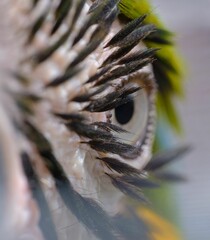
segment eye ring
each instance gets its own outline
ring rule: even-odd
[[[146,73],[141,73],[129,79],[129,82],[133,83],[142,88],[138,91],[130,96],[132,104],[130,103],[119,107],[121,108],[115,108],[112,112],[112,123],[122,128],[128,132],[116,134],[118,138],[132,145],[137,147],[139,150],[138,156],[136,153],[136,158],[144,158],[146,162],[150,154],[154,138],[155,133],[156,111],[155,104],[156,88],[156,84],[152,76]],[[130,107],[134,109],[132,114],[132,109],[129,109],[129,114],[123,119],[118,119],[123,115],[123,111],[126,112],[126,109]],[[127,160],[127,155],[123,157]],[[127,154],[132,154],[131,152]]]

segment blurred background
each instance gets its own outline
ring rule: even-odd
[[[200,1],[196,0],[153,0],[154,11],[161,16],[162,20],[166,23],[169,29],[176,33],[176,40],[179,49],[185,62],[185,89],[186,95],[184,100],[177,103],[179,112],[183,126],[184,132],[181,142],[190,144],[193,148],[191,152],[183,160],[178,162],[173,165],[177,172],[181,173],[189,179],[186,183],[175,185],[172,190],[172,197],[175,201],[173,202],[177,220],[177,224],[181,231],[184,240],[195,240],[199,239],[206,240],[210,240],[210,139],[210,77],[209,79],[210,71],[210,0],[204,0]]]

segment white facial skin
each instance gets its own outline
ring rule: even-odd
[[[35,108],[35,113],[32,121],[50,142],[56,157],[62,165],[70,180],[75,189],[81,194],[92,198],[101,203],[104,209],[111,214],[116,214],[119,210],[119,202],[123,195],[114,188],[104,173],[105,167],[94,159],[99,154],[88,146],[80,143],[84,138],[79,137],[76,133],[68,130],[61,121],[52,115],[51,112],[78,112],[85,106],[68,101],[81,92],[87,91],[91,86],[82,86],[85,81],[96,72],[97,69],[109,54],[111,50],[103,50],[104,43],[101,44],[99,48],[84,61],[84,66],[80,72],[68,82],[56,88],[44,89],[43,86],[50,81],[48,80],[61,74],[71,59],[73,59],[81,48],[87,44],[90,33],[96,28],[93,26],[84,37],[73,49],[69,50],[69,43],[75,35],[72,35],[67,44],[65,44],[56,51],[51,58],[40,66],[34,68],[29,64],[25,63],[22,68],[23,72],[30,76],[30,84],[26,90],[37,94],[44,99]],[[21,136],[17,136],[11,121],[8,120],[11,115],[19,118],[20,116],[14,112],[12,104],[2,101],[3,105],[0,109],[0,115],[6,117],[1,117],[0,122],[1,126],[0,139],[1,145],[8,145],[4,153],[7,164],[6,169],[9,189],[8,194],[9,203],[8,204],[7,215],[9,212],[9,218],[6,224],[6,229],[14,229],[16,237],[19,235],[20,239],[43,239],[38,227],[38,221],[39,213],[36,205],[31,196],[20,162],[19,154],[22,149],[27,150],[32,157],[37,169],[38,174],[45,190],[46,196],[49,202],[60,239],[67,239],[67,236],[71,235],[72,239],[88,239],[87,233],[71,213],[68,212],[55,189],[54,182],[33,148]],[[49,45],[54,40],[49,38],[47,33],[51,29],[52,21],[50,17],[44,27],[42,32],[35,37],[33,44],[28,47],[23,46],[27,31],[27,27],[32,23],[34,16],[30,18],[27,13],[28,5],[28,1],[0,1],[0,14],[1,20],[0,33],[0,61],[1,67],[0,71],[1,81],[1,86],[8,87],[13,90],[21,89],[6,71],[18,69],[18,63],[27,56]],[[136,100],[145,103],[142,114],[138,120],[141,122],[141,126],[134,122],[128,126],[129,130],[136,133],[134,138],[140,138],[145,127],[150,100],[143,88],[143,92],[137,96]],[[148,138],[148,143],[143,149],[142,156],[135,160],[128,162],[139,169],[142,168],[150,158],[150,150],[152,143],[152,138]],[[107,113],[88,113],[83,113],[92,121],[107,121]],[[81,19],[75,27],[74,32],[76,33],[85,20],[90,5],[87,2],[83,10]],[[105,40],[105,44],[115,34],[121,29],[119,22],[115,21],[111,31]],[[149,66],[142,69],[138,74],[151,73],[151,69]],[[43,0],[43,6],[46,6],[49,2]],[[37,11],[41,11],[42,7],[39,7]],[[131,76],[127,80],[131,81]],[[91,235],[89,239],[94,239]],[[119,81],[125,81],[124,78]],[[132,77],[137,81],[135,76]],[[62,33],[58,31],[58,35]]]

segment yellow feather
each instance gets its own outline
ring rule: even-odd
[[[149,2],[148,0],[121,0],[119,4],[119,7],[122,13],[131,19],[134,19],[144,14],[148,14],[147,19],[146,17],[145,23],[152,23],[159,27],[164,27],[163,23],[161,21],[155,13],[154,15],[154,10],[155,10]]]
[[[147,208],[139,208],[138,211],[139,216],[147,223],[149,227],[150,225],[151,230],[150,234],[151,240],[181,240],[181,238],[174,226],[173,226],[168,222],[164,219],[157,215],[152,211]]]

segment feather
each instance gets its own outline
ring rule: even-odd
[[[125,239],[135,239],[150,240],[149,232],[150,232],[148,225],[140,218],[136,214],[132,209],[128,209],[128,214],[126,211],[126,214],[119,214],[115,216],[114,217],[114,222],[117,227]]]
[[[159,169],[163,167],[172,161],[179,159],[181,157],[188,152],[191,148],[188,146],[182,146],[171,150],[165,151],[167,152],[160,153],[153,157],[152,159],[147,165],[145,169],[146,170],[150,171],[154,171]]]
[[[112,182],[113,185],[123,193],[126,195],[127,195],[133,199],[134,199],[141,202],[142,203],[147,203],[148,205],[148,201],[147,199],[142,192],[138,187],[135,187],[135,185],[127,183],[127,182],[122,179],[118,177],[112,176],[114,175],[107,174],[110,178]]]
[[[187,181],[186,177],[183,176],[179,174],[172,172],[166,171],[168,172],[164,172],[160,171],[162,172],[155,172],[154,175],[156,178],[162,181],[165,181],[167,183],[180,183],[185,182]]]
[[[54,34],[58,29],[62,23],[63,21],[67,16],[69,12],[73,2],[72,0],[60,0],[60,2],[58,6],[55,11],[55,23],[51,31],[51,34]]]
[[[135,159],[139,154],[139,150],[137,147],[124,143],[118,141],[112,142],[108,142],[101,140],[92,140],[88,142],[80,142],[82,143],[90,145],[91,148],[99,152],[117,154],[117,155],[125,157],[124,155],[126,155],[126,158],[129,159]]]
[[[128,133],[128,131],[116,125],[106,122],[95,122],[90,125],[96,126],[104,130],[108,131],[112,131],[118,133]]]
[[[134,93],[140,90],[140,87],[130,86],[128,86],[128,87],[120,89],[116,92],[112,92],[108,94],[100,99],[96,100],[92,100],[89,105],[84,108],[84,110],[92,112],[101,112],[113,109],[120,105],[125,103],[128,101],[130,101],[129,95]]]
[[[142,25],[142,23],[146,17],[146,15],[140,17],[135,19],[129,23],[112,38],[105,46],[105,48],[108,47],[112,46],[112,47],[118,43],[118,45],[120,41],[126,37],[135,30]]]
[[[88,124],[85,124],[80,122],[76,122],[72,121],[74,122],[68,123],[66,125],[70,130],[75,131],[78,135],[89,138],[89,139],[96,140],[100,140],[111,141],[113,142],[117,139],[111,133],[104,130],[98,129],[97,126],[92,125]]]
[[[42,231],[45,238],[47,239],[56,240],[58,239],[55,228],[50,211],[49,207],[40,183],[37,176],[31,163],[31,161],[27,153],[24,151],[21,155],[23,169],[27,178],[34,198],[37,202],[38,203],[41,216],[40,217],[39,226]]]
[[[140,171],[135,168],[134,168],[127,164],[115,158],[111,158],[105,157],[101,158],[97,157],[97,159],[103,162],[107,165],[109,169],[116,171],[118,173],[128,175],[140,174]]]
[[[124,77],[129,75],[141,69],[148,64],[153,62],[153,59],[149,58],[148,58],[141,60],[128,63],[129,64],[119,66],[112,70],[107,74],[95,83],[95,86],[101,85],[121,77]]]

